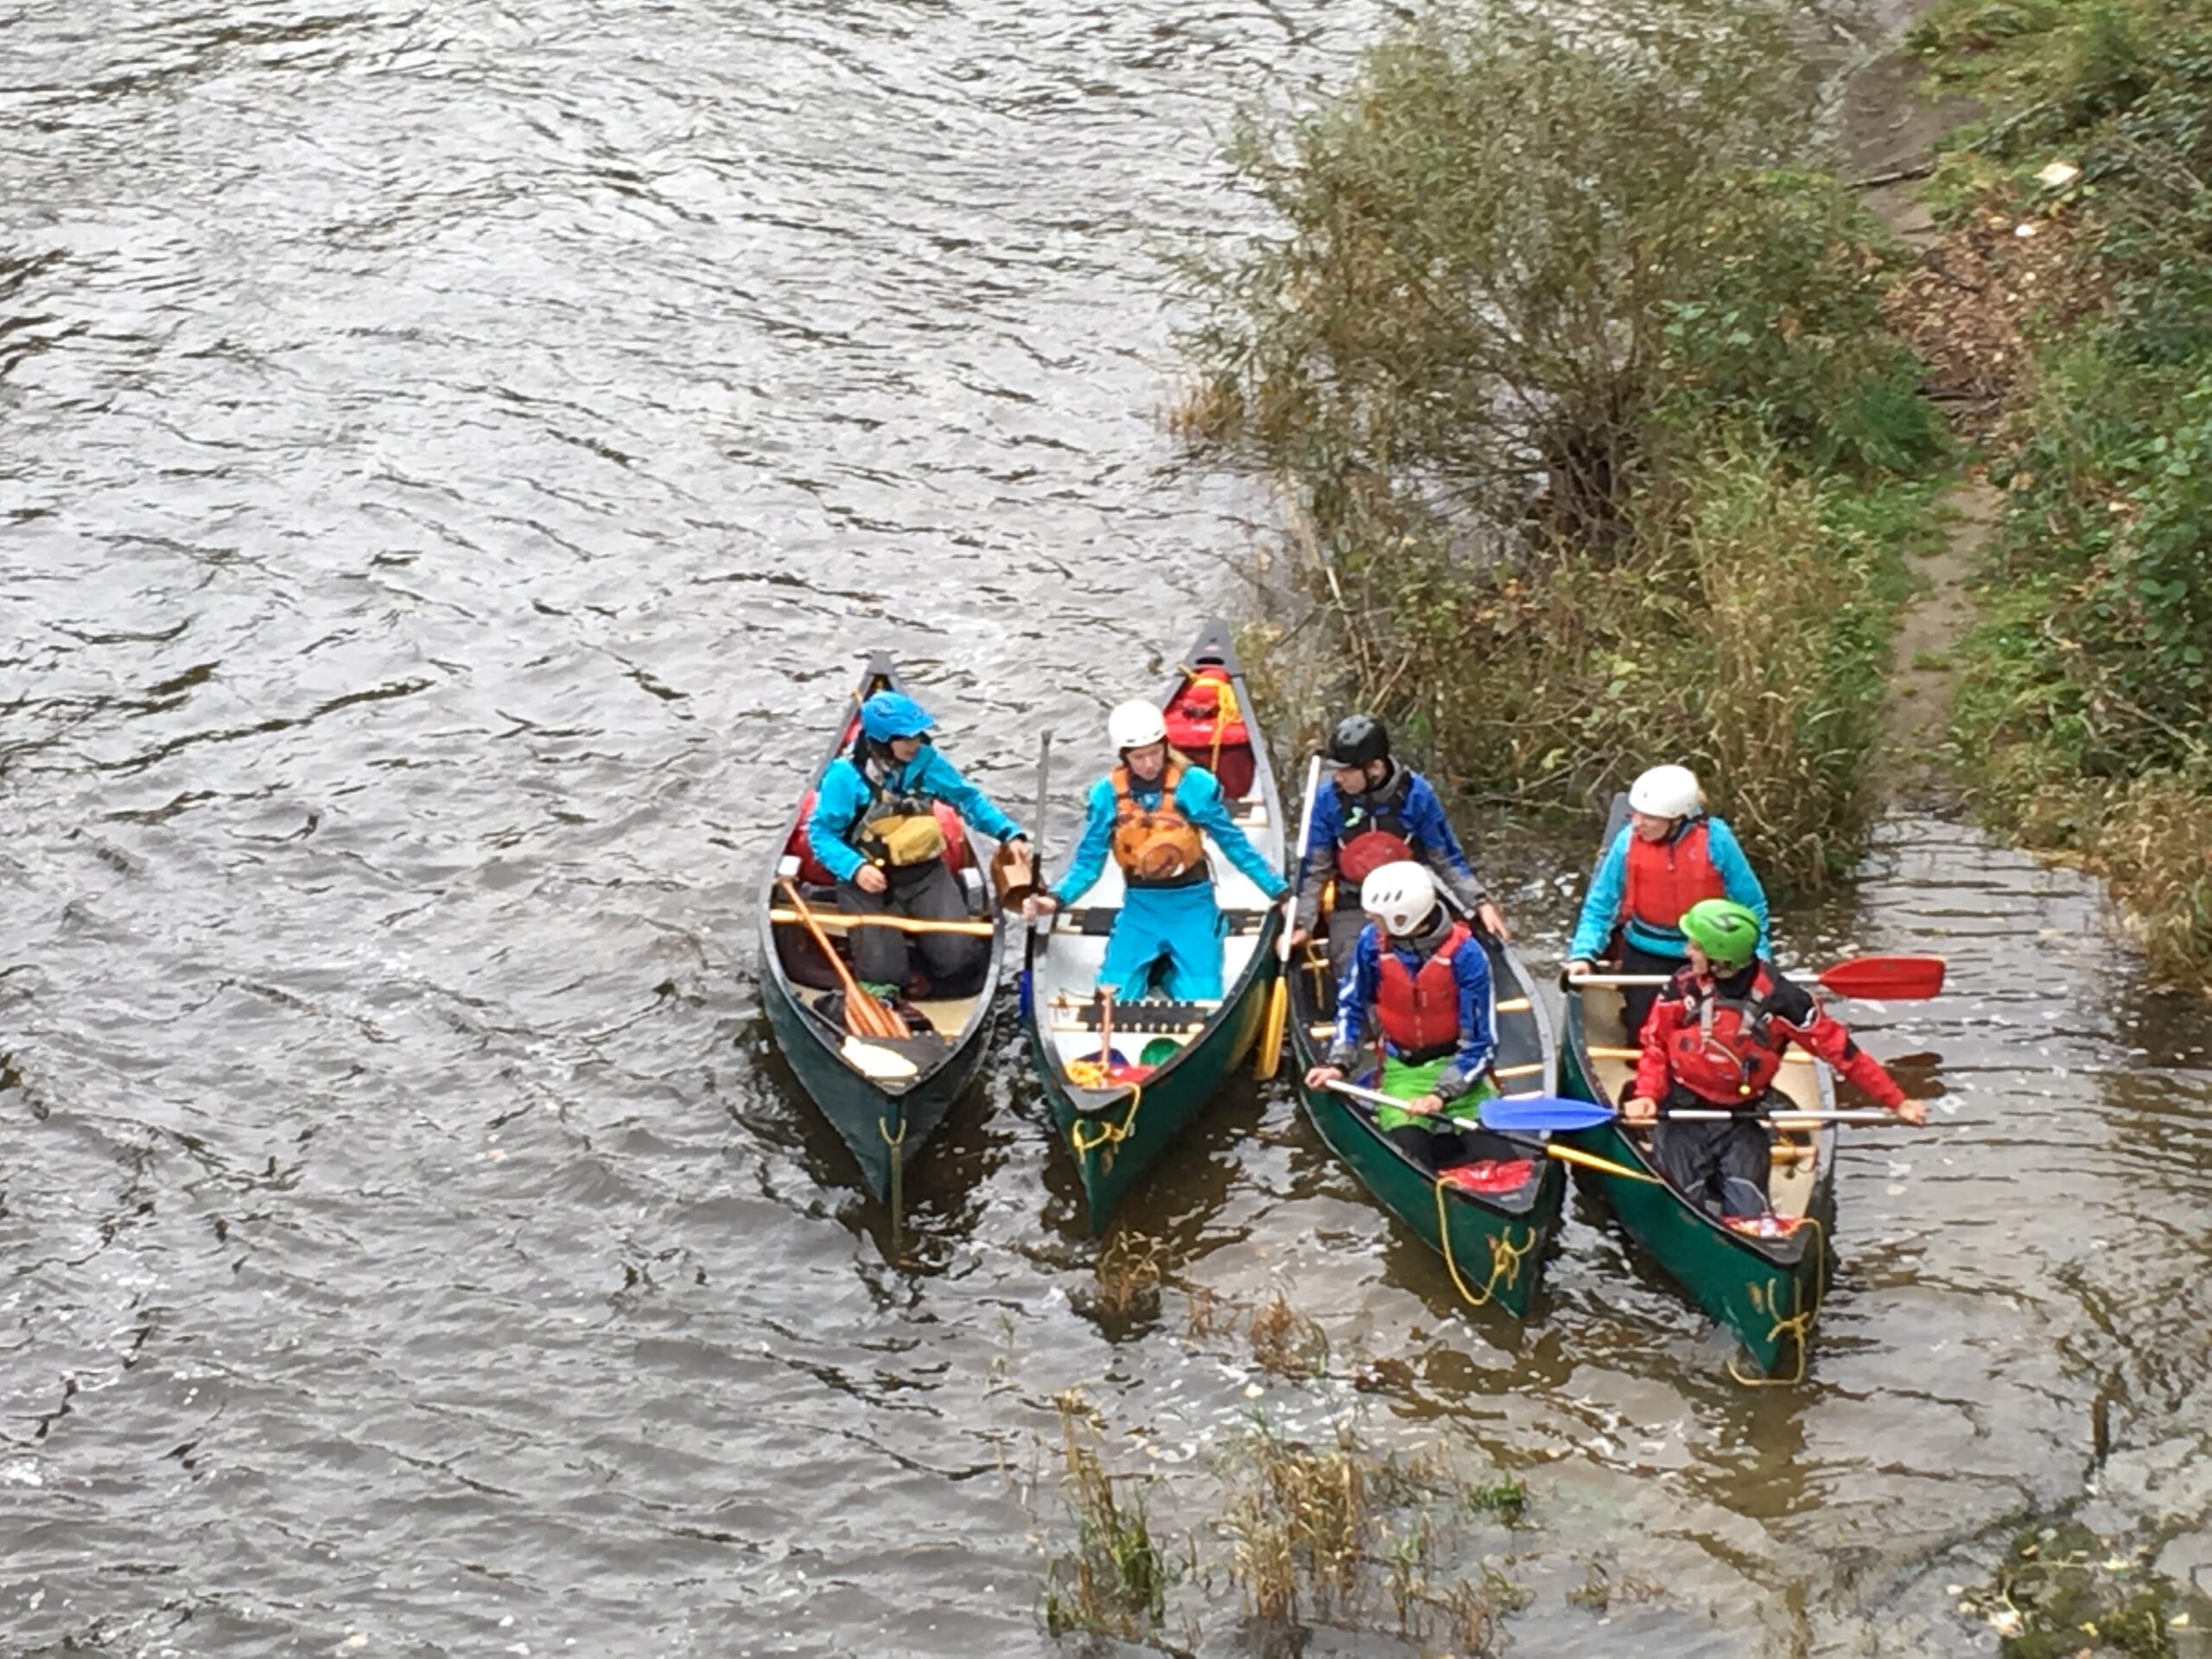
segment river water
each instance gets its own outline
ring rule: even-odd
[[[1009,1020],[986,1084],[914,1174],[912,1224],[897,1241],[771,1053],[752,982],[751,891],[772,830],[866,645],[902,653],[973,775],[1021,804],[1039,727],[1064,734],[1058,840],[1103,704],[1150,682],[1207,608],[1233,609],[1268,505],[1239,484],[1177,472],[1159,427],[1170,347],[1154,259],[1176,236],[1240,214],[1214,156],[1232,99],[1335,72],[1380,13],[1319,0],[1090,10],[1006,4],[278,3],[16,0],[0,23],[0,1634],[4,1655],[1036,1653],[1044,1555],[1070,1532],[1051,1478],[1055,1395],[1078,1388],[1100,1410],[1116,1466],[1158,1470],[1154,1516],[1213,1556],[1214,1448],[1258,1407],[1297,1433],[1353,1418],[1382,1446],[1440,1444],[1529,1480],[1530,1524],[1497,1546],[1535,1599],[1509,1626],[1524,1651],[1755,1654],[1975,1651],[1995,1639],[1954,1606],[2022,1515],[2064,1506],[2186,1573],[2212,1505],[2205,1392],[2212,1017],[2145,984],[2094,889],[1933,817],[1891,819],[1850,896],[1784,926],[1789,952],[1940,949],[1953,966],[1941,1001],[1857,1011],[1870,1043],[1939,1103],[1933,1132],[1853,1140],[1842,1168],[1840,1277],[1803,1389],[1741,1393],[1701,1319],[1579,1213],[1526,1332],[1458,1315],[1448,1280],[1333,1167],[1283,1091],[1238,1086],[1128,1216],[1169,1263],[1159,1314],[1116,1325],[1091,1313],[1095,1255]],[[1287,1382],[1186,1312],[1206,1292],[1249,1306],[1283,1289],[1330,1337],[1327,1375]],[[1580,848],[1521,842],[1496,861],[1535,957],[1555,957]],[[1257,1652],[1219,1572],[1177,1591],[1178,1641]],[[1595,1561],[1653,1592],[1601,1615],[1567,1597]],[[1404,1651],[1380,1635],[1308,1651]]]

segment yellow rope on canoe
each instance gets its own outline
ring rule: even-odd
[[[1776,1319],[1766,1338],[1770,1343],[1785,1336],[1794,1338],[1798,1351],[1796,1372],[1788,1378],[1744,1376],[1732,1356],[1726,1365],[1733,1382],[1745,1388],[1794,1387],[1802,1382],[1808,1368],[1809,1341],[1814,1325],[1825,1300],[1827,1248],[1821,1223],[1809,1215],[1801,1218],[1801,1227],[1811,1229],[1813,1248],[1816,1249],[1816,1294],[1809,1307],[1802,1306],[1800,1281],[1794,1273],[1788,1281],[1792,1291],[1793,1311],[1785,1317],[1779,1310],[1779,1281],[1769,1278],[1766,1296],[1767,1305]]]
[[[1141,1084],[1131,1084],[1128,1110],[1119,1125],[1103,1120],[1098,1133],[1086,1138],[1081,1117],[1069,1127],[1070,1145],[1080,1155],[1086,1155],[1100,1147],[1115,1146],[1126,1140],[1135,1128],[1141,1102],[1142,1092]],[[1103,1081],[1105,1068],[1094,1061],[1070,1061],[1065,1068],[1071,1081],[1083,1087],[1099,1086],[1084,1082],[1077,1073],[1078,1067],[1089,1067]]]
[[[1219,758],[1226,727],[1242,715],[1232,683],[1225,678],[1217,682],[1218,694],[1208,766],[1210,770],[1218,772]],[[1186,683],[1196,684],[1198,677],[1196,671],[1185,664],[1181,667]]]
[[[1449,1221],[1446,1180],[1440,1175],[1433,1181],[1438,1212],[1440,1245],[1455,1287],[1470,1306],[1479,1308],[1493,1300],[1501,1281],[1509,1287],[1517,1281],[1522,1260],[1536,1244],[1536,1233],[1533,1224],[1527,1228],[1523,1242],[1518,1248],[1510,1243],[1510,1224],[1489,1237],[1491,1258],[1490,1276],[1479,1296],[1471,1289],[1457,1266]]]

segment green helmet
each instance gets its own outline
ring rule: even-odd
[[[1739,969],[1753,961],[1757,954],[1760,929],[1758,917],[1748,907],[1727,899],[1707,899],[1695,904],[1681,918],[1680,927],[1690,940],[1698,945],[1714,968],[1726,971]]]

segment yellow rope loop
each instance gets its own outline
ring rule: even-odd
[[[1100,1147],[1120,1144],[1132,1133],[1138,1116],[1142,1094],[1141,1084],[1131,1084],[1128,1112],[1119,1125],[1103,1121],[1096,1135],[1087,1137],[1084,1131],[1084,1122],[1080,1118],[1070,1126],[1069,1136],[1071,1147],[1079,1155],[1086,1155]],[[1067,1069],[1072,1081],[1077,1065],[1096,1065],[1096,1062],[1070,1062]]]
[[[1517,1281],[1520,1262],[1535,1245],[1536,1239],[1534,1225],[1528,1227],[1523,1243],[1516,1248],[1510,1241],[1510,1226],[1489,1239],[1492,1262],[1489,1278],[1479,1295],[1471,1288],[1457,1266],[1450,1225],[1446,1179],[1440,1174],[1433,1182],[1437,1207],[1440,1246],[1455,1288],[1471,1307],[1480,1308],[1493,1300],[1501,1281],[1509,1287]]]
[[[1732,1357],[1727,1365],[1733,1382],[1745,1388],[1795,1387],[1802,1382],[1808,1369],[1809,1344],[1813,1328],[1825,1301],[1827,1248],[1822,1225],[1815,1217],[1802,1217],[1801,1225],[1812,1230],[1812,1246],[1816,1251],[1816,1292],[1810,1306],[1802,1306],[1801,1282],[1794,1274],[1789,1281],[1792,1290],[1793,1310],[1787,1317],[1779,1313],[1778,1282],[1770,1278],[1766,1300],[1776,1318],[1768,1335],[1770,1342],[1786,1336],[1796,1340],[1798,1363],[1793,1375],[1786,1378],[1744,1376]]]
[[[1535,1243],[1535,1231],[1533,1226],[1528,1227],[1522,1243],[1516,1248],[1510,1241],[1511,1228],[1508,1226],[1491,1237],[1490,1242],[1492,1256],[1492,1285],[1497,1283],[1501,1275],[1505,1285],[1510,1287],[1517,1282],[1522,1261]]]
[[[1219,758],[1226,727],[1241,717],[1241,709],[1231,682],[1225,678],[1216,683],[1218,693],[1208,766],[1210,770],[1218,772]],[[1195,685],[1199,683],[1198,672],[1186,664],[1179,664],[1186,685]]]

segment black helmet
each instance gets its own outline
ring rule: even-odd
[[[1333,767],[1360,767],[1389,758],[1389,734],[1382,723],[1370,715],[1355,714],[1345,716],[1335,727],[1325,757]]]

